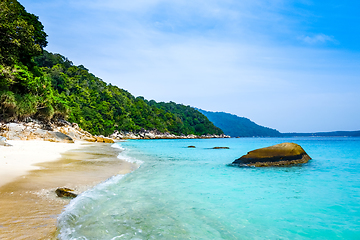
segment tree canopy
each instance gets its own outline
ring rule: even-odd
[[[74,66],[72,62],[59,54],[54,54],[44,51],[43,55],[35,58],[35,62],[48,79],[51,79],[51,83],[58,99],[71,110],[69,114],[69,121],[77,122],[81,127],[95,134],[111,134],[114,130],[131,131],[137,131],[143,128],[149,130],[157,130],[161,132],[169,132],[177,134],[220,134],[223,132],[214,126],[205,116],[193,108],[179,104],[173,103],[157,103],[154,101],[148,101],[142,97],[135,97],[128,92],[116,86],[106,83],[99,78],[90,73],[84,66]]]
[[[47,45],[46,34],[43,30],[44,28],[37,16],[27,12],[22,5],[15,0],[4,0],[0,2],[0,105],[1,107],[0,118],[8,120],[21,120],[31,116],[46,120],[50,119],[56,111],[53,106],[55,105],[54,93],[50,81],[39,69],[32,60],[33,57],[41,55],[44,47]]]
[[[41,54],[43,48],[47,46],[47,36],[44,31],[44,27],[38,19],[38,17],[32,14],[27,12],[23,6],[15,0],[2,0],[0,3],[0,63],[11,66],[20,62],[26,65],[30,65],[32,56],[37,56]]]

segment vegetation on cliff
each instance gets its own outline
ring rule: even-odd
[[[200,135],[207,134],[214,134],[219,135],[224,133],[220,128],[214,126],[214,124],[203,114],[194,108],[172,102],[167,103],[163,102],[156,102],[152,100],[146,103],[150,104],[149,105],[160,109],[164,111],[173,113],[176,117],[180,119],[183,125],[176,126],[177,128],[171,130],[177,133],[192,134],[195,132],[199,133]]]
[[[96,134],[111,134],[114,130],[131,131],[137,131],[142,128],[150,130],[156,129],[163,133],[167,131],[177,134],[193,134],[197,135],[208,134],[220,134],[223,132],[214,126],[205,116],[193,108],[179,104],[171,103],[157,103],[153,100],[149,102],[142,97],[136,98],[127,91],[106,83],[99,78],[90,73],[84,66],[74,66],[72,62],[59,54],[54,54],[44,51],[43,55],[35,58],[35,61],[45,75],[50,80],[59,100],[66,104],[70,110],[68,119],[73,122],[77,122],[81,127],[90,132]],[[167,105],[172,107],[161,107]]]
[[[46,34],[43,30],[43,26],[36,16],[25,11],[24,7],[14,0],[5,0],[0,2],[0,105],[1,109],[0,114],[0,119],[13,120],[22,120],[28,117],[33,116],[40,119],[47,120],[51,119],[56,114],[62,114],[66,111],[65,106],[58,102],[50,82],[32,60],[34,57],[42,54],[42,49],[47,45]]]
[[[157,129],[161,132],[170,132],[176,134],[193,134],[197,135],[208,134],[223,134],[221,130],[213,125],[204,115],[191,107],[173,103],[157,103],[153,101],[148,101],[141,97],[136,98],[128,92],[115,86],[106,83],[89,72],[83,65],[76,66],[63,55],[50,53],[42,49],[47,45],[45,29],[36,16],[29,13],[15,0],[4,0],[0,4],[0,121],[25,120],[30,117],[47,121],[54,119],[66,119],[72,122],[77,122],[80,127],[94,134],[110,135],[114,130],[131,131],[137,131],[143,128],[149,130]]]

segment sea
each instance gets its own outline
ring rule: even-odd
[[[360,239],[360,138],[332,137],[301,137],[297,138],[252,138],[206,139],[150,140],[129,140],[112,145],[123,150],[117,158],[132,162],[139,165],[138,169],[126,175],[117,175],[81,194],[69,204],[58,218],[59,239],[183,239],[345,239]],[[252,150],[277,144],[284,142],[293,142],[302,146],[312,159],[306,164],[283,167],[239,167],[231,165],[234,160]],[[214,147],[229,147],[229,149],[211,149]],[[194,148],[188,148],[191,144]]]

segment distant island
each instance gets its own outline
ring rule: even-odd
[[[283,135],[279,131],[268,127],[261,126],[253,122],[249,119],[244,117],[240,117],[229,113],[221,112],[214,112],[197,109],[209,119],[216,126],[223,130],[224,133],[232,137],[280,137]]]
[[[233,114],[222,112],[215,112],[207,111],[200,109],[196,109],[205,115],[216,126],[223,130],[225,134],[234,137],[360,137],[360,131],[339,131],[327,132],[305,133],[282,133],[275,129],[264,127],[259,125],[247,118],[238,116]]]

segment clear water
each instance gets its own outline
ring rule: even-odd
[[[241,139],[176,140],[136,140],[118,143],[124,150],[119,158],[142,162],[141,167],[132,173],[125,176],[116,176],[88,191],[72,201],[58,219],[59,239],[360,239],[360,138],[243,138]],[[313,159],[307,164],[289,167],[245,168],[229,166],[232,161],[251,150],[276,144],[283,142],[294,142],[300,144]],[[227,146],[231,149],[215,150],[211,148],[217,146]],[[196,148],[186,148],[194,144]]]

